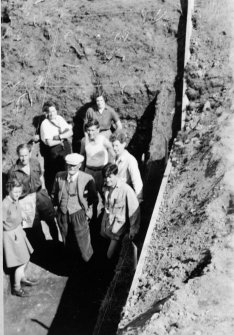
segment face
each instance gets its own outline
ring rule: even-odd
[[[114,187],[116,185],[117,181],[117,176],[113,174],[111,174],[111,175],[105,178],[106,185],[109,187]]]
[[[92,126],[87,129],[87,133],[90,140],[91,140],[95,139],[99,132],[99,128],[96,127],[98,126],[93,125],[95,126]]]
[[[67,164],[67,170],[69,175],[71,176],[77,173],[81,165],[82,164],[74,165]]]
[[[103,97],[101,96],[99,97],[97,97],[96,102],[98,109],[99,110],[101,110],[105,108],[105,102]]]
[[[14,187],[9,193],[10,197],[15,201],[19,201],[18,200],[22,193],[22,188],[21,186],[19,187]]]
[[[48,108],[48,112],[46,114],[49,120],[51,120],[55,119],[57,115],[57,111],[55,107],[53,106],[52,106]]]
[[[126,142],[122,143],[118,140],[117,140],[113,142],[112,143],[113,149],[115,154],[117,155],[115,156],[120,156],[123,152],[126,146],[126,143],[124,143]]]
[[[30,153],[28,149],[27,148],[23,148],[19,150],[19,154],[18,154],[20,162],[23,166],[27,166],[29,163],[30,157]]]

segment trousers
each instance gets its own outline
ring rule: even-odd
[[[82,209],[72,214],[66,213],[67,214],[62,213],[59,209],[58,214],[58,224],[60,228],[63,240],[66,247],[75,249],[78,248],[84,261],[88,262],[93,254],[93,249],[91,243],[90,231],[88,222],[86,218],[85,211]]]

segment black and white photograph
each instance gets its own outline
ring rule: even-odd
[[[0,207],[1,235],[0,335],[234,335],[234,0],[1,0],[1,192]]]

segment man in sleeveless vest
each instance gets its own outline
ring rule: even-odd
[[[89,120],[85,125],[85,136],[81,142],[81,147],[80,154],[85,156],[85,160],[82,165],[82,169],[85,168],[84,171],[89,174],[94,178],[98,192],[102,195],[103,181],[102,170],[105,165],[110,161],[114,160],[114,152],[111,144],[107,138],[100,133],[100,126],[98,120]]]
[[[75,153],[69,154],[64,158],[67,166],[67,171],[58,172],[56,176],[52,192],[52,196],[54,203],[54,205],[58,207],[58,223],[61,230],[63,240],[66,247],[75,252],[77,248],[80,250],[82,257],[85,262],[89,261],[93,254],[93,249],[91,243],[89,224],[89,222],[95,214],[98,201],[98,198],[95,185],[94,180],[90,175],[79,170],[84,159],[82,155]]]

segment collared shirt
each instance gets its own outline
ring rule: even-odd
[[[42,185],[40,177],[42,176],[42,172],[40,164],[38,160],[33,158],[31,158],[29,162],[30,168],[30,175],[29,175],[23,171],[22,166],[19,160],[17,160],[17,161],[9,171],[8,174],[8,179],[12,178],[16,178],[23,184],[23,188],[22,193],[20,199],[31,193],[37,192],[41,187]]]
[[[46,145],[46,140],[50,139],[52,140],[54,136],[58,136],[60,134],[66,129],[68,129],[72,128],[72,126],[66,122],[66,120],[62,117],[63,116],[57,115],[55,121],[54,119],[51,123],[47,118],[42,122],[40,129],[40,133],[41,139]]]
[[[115,231],[112,230],[112,234],[113,233],[121,234],[123,230],[123,226],[129,221],[131,231],[137,232],[139,228],[140,222],[140,209],[138,200],[135,193],[131,187],[119,179],[115,187],[114,188],[104,187],[105,206],[105,210],[108,215],[109,226],[115,224]]]
[[[76,180],[78,177],[79,171],[78,171],[73,175],[69,175],[69,174],[68,172],[67,179],[67,180],[69,183],[72,182],[76,181]]]
[[[137,160],[136,160],[134,156],[130,154],[127,150],[124,150],[122,154],[119,158],[115,160],[115,162],[118,167],[118,177],[132,187],[137,195],[139,201],[142,201],[143,195],[143,184],[138,166]]]
[[[98,120],[98,121],[100,125],[100,129],[101,131],[105,130],[109,130],[111,128],[112,122],[117,123],[118,120],[119,122],[119,117],[117,113],[115,112],[113,108],[107,105],[106,105],[104,110],[103,110],[101,114],[97,109],[89,108],[87,111],[87,113],[85,118],[85,122],[86,122],[90,119],[94,120],[92,119]]]

